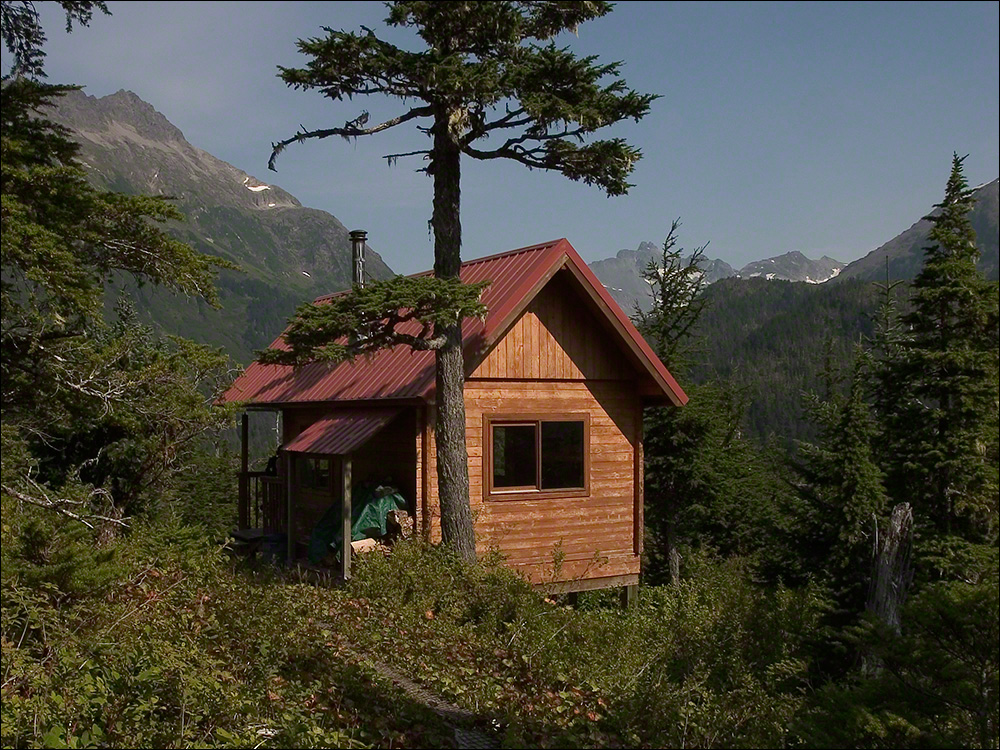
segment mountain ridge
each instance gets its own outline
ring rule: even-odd
[[[167,224],[170,233],[201,252],[233,261],[243,272],[221,271],[217,284],[223,308],[215,311],[202,303],[124,279],[108,295],[109,308],[122,288],[133,298],[143,320],[158,329],[223,348],[244,365],[253,358],[253,351],[269,344],[299,303],[351,286],[351,256],[349,231],[335,215],[302,205],[293,195],[189,143],[165,115],[133,92],[124,89],[100,98],[78,91],[67,94],[46,115],[69,130],[80,147],[79,160],[92,182],[102,188],[132,194],[157,195],[170,198],[187,219]],[[392,272],[377,253],[369,248],[367,270],[372,278],[388,278]]]
[[[799,251],[793,251],[749,263],[738,270],[721,259],[704,257],[700,266],[706,284],[711,285],[723,279],[736,277],[749,278],[761,277],[769,280],[800,281],[813,284],[822,283],[836,276],[846,264],[826,256],[816,260],[811,259]],[[645,310],[652,304],[652,298],[649,285],[642,276],[650,262],[657,262],[662,258],[660,246],[650,241],[642,241],[635,250],[622,249],[613,257],[592,262],[590,266],[604,286],[626,312],[631,312],[638,306]]]
[[[927,217],[936,214],[939,209],[933,209],[905,230],[857,260],[846,264],[825,255],[815,261],[798,250],[749,263],[737,270],[723,260],[706,258],[703,266],[706,283],[711,284],[726,278],[757,278],[818,284],[856,279],[866,281],[885,281],[887,271],[893,280],[910,280],[919,273],[932,224]],[[621,249],[614,257],[595,261],[590,265],[601,282],[624,310],[631,313],[637,305],[647,310],[653,300],[648,285],[642,276],[650,261],[658,261],[661,256],[660,246],[652,242],[642,241],[635,250]],[[998,257],[998,189],[1000,178],[973,188],[975,199],[969,218],[977,234],[977,244],[981,252],[979,266],[989,280],[998,280]]]
[[[847,266],[838,276],[838,280],[855,279],[870,281],[884,281],[887,273],[892,280],[915,278],[923,264],[924,248],[929,242],[929,236],[933,223],[926,217],[938,214],[939,209],[933,208],[907,229]],[[998,245],[1000,241],[998,226],[998,214],[1000,210],[1000,177],[974,188],[975,202],[969,214],[970,221],[977,234],[977,245],[982,253],[978,266],[990,280],[998,280]]]

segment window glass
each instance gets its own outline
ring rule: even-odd
[[[584,423],[580,421],[541,422],[541,490],[585,487],[584,471],[585,467]]]
[[[494,425],[492,458],[493,462],[493,486],[496,488],[537,487],[536,454],[536,428],[534,424],[529,425]]]

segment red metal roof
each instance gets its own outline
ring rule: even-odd
[[[400,408],[377,408],[375,409],[343,409],[331,412],[309,426],[300,434],[283,447],[285,451],[303,453],[315,453],[339,455],[348,455],[361,446],[390,422],[399,412]]]
[[[677,406],[686,403],[687,397],[635,328],[566,239],[561,239],[466,262],[461,267],[461,277],[464,282],[491,281],[481,298],[489,311],[485,320],[467,319],[463,322],[463,343],[467,365],[474,366],[508,329],[549,279],[559,270],[568,269],[595,308],[618,334],[638,367],[648,373],[661,391]],[[316,363],[296,368],[289,366],[251,364],[223,396],[223,402],[244,402],[248,405],[270,405],[315,402],[432,399],[435,385],[434,354],[429,351],[413,351],[403,345],[365,357],[358,357],[354,362],[335,365]],[[421,327],[415,320],[400,328],[405,333],[418,334]],[[280,336],[271,346],[275,348],[285,348]],[[315,300],[319,304],[335,295],[328,295]]]

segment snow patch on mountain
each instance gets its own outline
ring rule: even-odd
[[[242,183],[247,189],[253,192],[259,192],[272,189],[269,185],[264,184],[254,180],[254,184],[250,184],[252,177],[247,176]]]

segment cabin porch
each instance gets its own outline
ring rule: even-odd
[[[417,465],[414,432],[416,428],[414,409],[384,408],[327,410],[323,415],[284,413],[281,447],[264,471],[250,471],[248,417],[244,413],[241,426],[241,469],[239,477],[238,527],[232,536],[248,554],[259,552],[287,561],[316,567],[326,548],[324,538],[335,547],[336,567],[329,571],[345,579],[351,577],[352,537],[356,546],[363,547],[357,536],[371,533],[374,506],[394,508],[413,518],[416,510]],[[385,532],[383,517],[373,525]],[[400,526],[413,529],[413,520]]]

